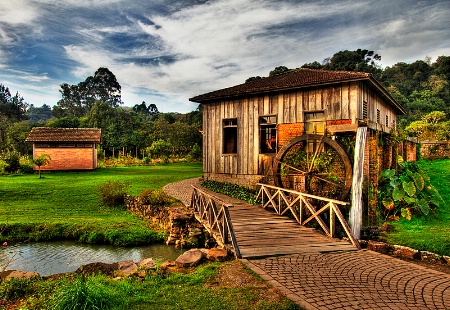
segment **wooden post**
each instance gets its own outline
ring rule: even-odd
[[[335,214],[334,210],[335,206],[334,204],[330,202],[330,237],[334,237],[335,233]]]

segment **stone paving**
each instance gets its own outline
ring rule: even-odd
[[[241,261],[264,279],[284,293],[289,298],[305,309],[450,309],[450,275],[368,250],[339,252],[319,254],[298,254]],[[191,179],[169,185],[164,188],[166,193],[179,199],[188,205],[192,191],[191,184],[199,184],[198,179]]]

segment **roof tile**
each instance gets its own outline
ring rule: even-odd
[[[34,127],[29,134],[25,141],[28,142],[87,142],[100,143],[101,139],[101,129],[95,128],[61,128],[39,127]]]

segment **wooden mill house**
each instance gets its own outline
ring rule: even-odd
[[[40,170],[92,170],[97,168],[97,147],[101,140],[101,129],[93,128],[60,128],[34,127],[25,141],[33,143],[33,159],[44,153],[50,156],[51,160],[49,165],[42,166]]]
[[[220,181],[225,181],[253,187],[257,182],[272,183],[278,186],[309,192],[322,196],[328,196],[348,201],[351,184],[352,167],[356,133],[359,127],[367,127],[364,155],[364,185],[366,199],[369,181],[376,186],[381,169],[391,167],[397,151],[389,143],[380,144],[379,140],[396,130],[397,115],[406,114],[404,110],[387,91],[370,73],[318,70],[300,68],[288,71],[279,75],[255,80],[231,87],[214,91],[193,97],[189,100],[203,105],[203,170],[205,178]],[[368,201],[368,212],[369,224],[375,220],[376,205]]]

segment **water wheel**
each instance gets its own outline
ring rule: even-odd
[[[313,134],[306,134],[291,140],[280,149],[274,161],[274,178],[276,186],[295,190],[318,196],[341,200],[345,200],[349,193],[351,187],[352,177],[352,166],[347,154],[341,146],[335,141],[325,136]]]

